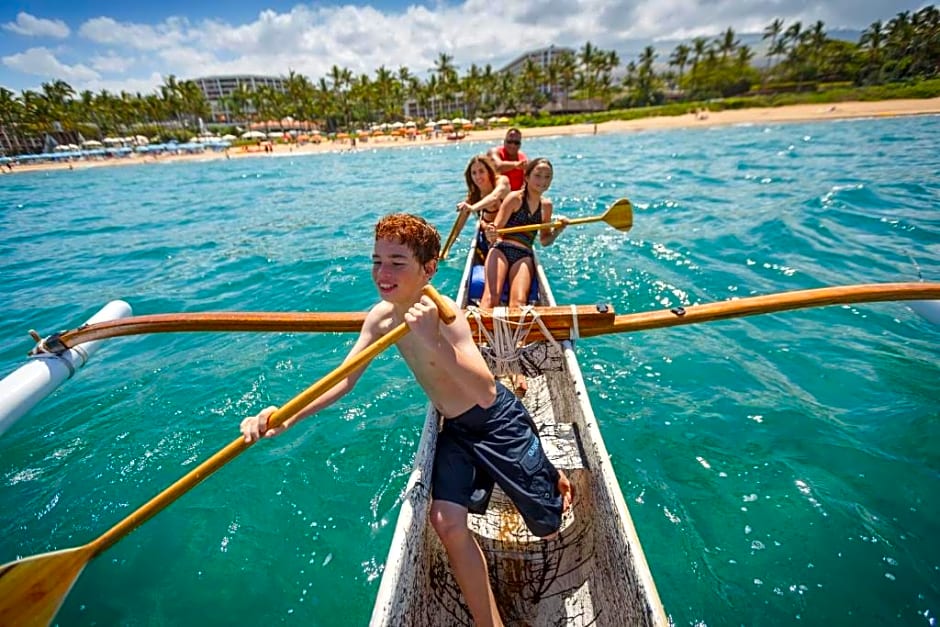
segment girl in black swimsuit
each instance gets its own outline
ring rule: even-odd
[[[505,282],[509,283],[509,307],[519,307],[526,304],[534,272],[534,261],[532,249],[536,235],[534,231],[501,235],[491,248],[486,261],[486,282],[480,306],[486,308],[498,307]],[[550,186],[553,175],[553,167],[547,159],[539,158],[529,162],[526,168],[524,185],[521,190],[510,193],[502,203],[493,225],[487,229],[494,234],[499,228],[538,224],[552,221],[552,200],[542,195]],[[552,244],[565,226],[567,219],[559,217],[562,223],[558,228],[547,227],[538,230],[540,242],[544,247]]]
[[[480,308],[492,308],[499,305],[505,283],[509,284],[509,307],[520,307],[526,304],[535,272],[533,246],[536,235],[536,229],[519,233],[510,233],[499,236],[487,255],[485,267],[485,285],[480,304]],[[539,224],[551,221],[553,205],[551,200],[542,195],[550,186],[553,175],[553,167],[547,159],[539,158],[528,163],[522,189],[510,193],[502,203],[493,225],[486,227],[493,236],[499,228]],[[544,247],[552,244],[567,224],[567,219],[559,216],[560,226],[556,228],[549,226],[538,230],[540,242]],[[524,374],[515,374],[513,380],[513,386],[517,395],[521,397],[526,393],[527,385]]]

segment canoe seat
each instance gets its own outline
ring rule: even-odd
[[[548,458],[556,468],[567,471],[585,468],[582,453],[582,449],[576,425],[569,423],[542,424],[539,434],[543,447]]]
[[[468,292],[468,299],[475,301],[479,301],[483,294],[485,278],[484,269],[484,265],[474,265],[471,270]],[[534,276],[530,290],[528,302],[531,304],[539,301],[539,291],[538,282]],[[508,281],[501,296],[501,303],[505,305],[508,301]]]

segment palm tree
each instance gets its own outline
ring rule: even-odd
[[[723,34],[720,40],[717,42],[718,48],[721,53],[722,60],[724,60],[736,50],[741,41],[735,41],[735,34],[732,28],[729,27]]]
[[[443,102],[450,102],[456,91],[458,82],[458,75],[455,67],[453,63],[453,56],[440,52],[433,71],[437,78],[437,93]],[[446,109],[442,108],[440,112],[444,113]]]
[[[669,66],[673,66],[678,67],[678,75],[677,82],[681,83],[686,65],[688,64],[692,50],[688,45],[680,44],[674,50],[669,60]]]
[[[783,29],[784,22],[778,18],[773,20],[769,26],[765,28],[762,39],[764,40],[771,39],[770,43],[768,47],[767,55],[768,63],[768,71],[772,65],[772,60],[775,55],[776,57],[777,43]]]
[[[570,50],[564,50],[553,56],[550,62],[549,71],[552,76],[552,83],[558,87],[564,95],[564,109],[567,109],[569,95],[571,90],[575,85],[577,74],[577,61],[575,56]]]

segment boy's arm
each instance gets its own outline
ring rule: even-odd
[[[333,404],[352,389],[361,376],[368,364],[367,363],[350,374],[290,418],[277,427],[268,429],[268,418],[276,411],[277,407],[269,406],[256,415],[245,418],[241,423],[240,428],[247,442],[252,442],[262,437],[272,437],[281,433],[303,419],[312,415]],[[380,324],[383,316],[380,311],[382,303],[371,310],[364,321],[360,335],[343,362],[345,364],[375,341],[381,337]]]

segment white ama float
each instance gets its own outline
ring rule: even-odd
[[[95,353],[100,341],[91,341],[60,352],[31,352],[30,361],[0,380],[0,435],[10,428],[21,416],[54,391],[66,380],[72,377],[77,370],[84,366],[91,354]],[[92,324],[131,316],[132,311],[131,306],[123,300],[116,300],[108,303],[84,324]]]

